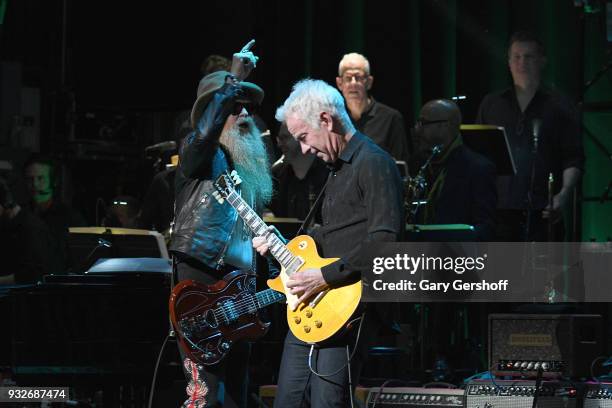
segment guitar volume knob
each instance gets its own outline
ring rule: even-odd
[[[305,313],[305,314],[307,318],[311,318],[312,316],[312,312],[311,310],[307,310]]]
[[[310,326],[304,326],[303,328],[305,332],[305,333],[309,333],[311,330]]]
[[[301,318],[299,316],[295,316],[294,318],[294,322],[297,324],[300,324],[301,322]]]
[[[317,328],[321,328],[322,326],[322,322],[318,320],[314,320],[316,321],[314,323]]]

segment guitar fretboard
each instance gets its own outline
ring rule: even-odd
[[[285,295],[272,289],[267,289],[253,295],[252,293],[246,293],[234,300],[227,300],[220,304],[219,307],[212,310],[215,320],[224,322],[224,324],[229,324],[237,320],[241,316],[254,313],[258,310],[267,306],[285,299]],[[203,327],[211,326],[204,313],[196,317],[196,323]]]
[[[263,308],[267,306],[285,299],[285,295],[272,289],[266,289],[256,294],[257,308]]]
[[[292,270],[292,265],[298,260],[288,249],[278,236],[268,230],[268,226],[244,200],[236,191],[232,190],[227,194],[226,199],[236,210],[240,216],[247,225],[256,235],[265,237],[270,246],[270,252],[274,257],[288,272]]]

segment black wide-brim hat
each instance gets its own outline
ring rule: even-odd
[[[214,93],[224,85],[228,76],[232,76],[231,72],[223,71],[218,71],[210,74],[201,79],[198,87],[197,98],[192,108],[190,119],[192,127],[195,128],[198,121]],[[238,82],[237,84],[244,90],[244,96],[241,96],[238,102],[249,103],[260,105],[264,97],[264,90],[255,84],[248,82]]]

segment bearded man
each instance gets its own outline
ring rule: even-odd
[[[183,139],[179,154],[179,161],[175,181],[176,194],[175,215],[170,248],[174,256],[175,270],[178,280],[194,279],[205,284],[214,284],[229,272],[240,269],[255,270],[255,253],[251,246],[251,233],[233,208],[228,203],[220,204],[211,196],[215,189],[213,183],[222,174],[236,169],[243,180],[239,190],[242,196],[255,210],[263,208],[272,196],[272,180],[265,148],[260,134],[251,116],[253,108],[261,103],[264,95],[263,90],[255,84],[239,81],[246,76],[237,77],[226,71],[218,71],[205,76],[200,82],[191,115],[192,132]],[[236,344],[222,363],[204,368],[189,361],[184,362],[190,383],[188,390],[190,397],[184,407],[217,406],[219,384],[224,383],[224,406],[246,406],[247,374],[249,350],[248,344]],[[204,399],[201,391],[208,390]],[[241,58],[243,62],[249,62],[248,58]]]

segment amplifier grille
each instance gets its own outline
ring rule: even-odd
[[[466,389],[466,408],[532,408],[535,391],[535,381],[501,381],[480,380],[469,383]],[[537,404],[539,408],[576,408],[579,394],[578,390],[574,384],[559,382],[545,381],[541,383]]]
[[[392,387],[380,389],[378,386],[370,389],[367,400],[366,408],[429,408],[435,407],[460,408],[463,406],[463,399],[464,391],[457,389],[441,389],[406,387]]]
[[[584,408],[612,408],[612,383],[602,383],[598,384],[588,384],[587,392],[586,393],[584,403]]]

